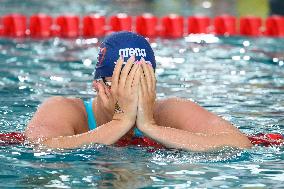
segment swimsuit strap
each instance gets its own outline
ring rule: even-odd
[[[137,128],[136,129],[135,127],[134,132],[135,137],[143,137],[143,133]]]
[[[92,107],[93,99],[88,100],[90,101],[84,101],[85,108],[87,113],[88,122],[89,130],[91,130],[95,129],[97,124],[96,123],[95,116],[94,118],[94,113]]]

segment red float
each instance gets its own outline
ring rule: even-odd
[[[11,14],[3,16],[2,20],[3,26],[3,35],[7,37],[25,37],[26,35],[26,16],[19,14]]]
[[[229,15],[223,15],[215,17],[214,22],[214,28],[215,34],[220,35],[235,35],[236,33],[236,17]]]
[[[167,38],[179,38],[184,36],[184,19],[182,16],[174,14],[171,14],[162,18],[162,23],[161,36]]]
[[[266,20],[266,30],[265,34],[269,36],[276,37],[284,37],[284,18],[283,16],[279,16],[275,15],[274,16],[268,17]]]
[[[142,15],[136,17],[136,31],[137,33],[146,37],[156,37],[158,34],[157,30],[158,18],[155,16],[149,13],[146,13]]]
[[[132,144],[132,146],[149,147],[160,148],[164,148],[164,146],[159,143],[158,143],[155,141],[147,137],[135,137],[130,140],[125,139],[121,139],[116,142],[115,145],[121,147],[131,146]]]
[[[284,143],[284,139],[283,135],[274,133],[265,134],[261,133],[258,134],[249,136],[248,137],[249,139],[252,144],[256,145],[267,146],[278,145],[282,146]]]
[[[203,33],[205,34],[209,33],[210,23],[210,18],[206,16],[191,16],[189,17],[188,18],[188,33],[191,34],[199,34]]]
[[[57,17],[56,22],[56,23],[58,27],[58,31],[55,31],[55,33],[59,32],[58,33],[60,37],[69,38],[74,38],[79,36],[79,17],[74,15],[65,15]]]
[[[118,14],[110,17],[110,23],[111,31],[117,32],[118,31],[131,31],[132,29],[132,18],[128,15],[124,13],[120,13]]]
[[[275,133],[268,133],[270,134],[265,134],[264,136],[269,139],[272,140],[283,140],[284,138],[281,134]]]
[[[105,29],[106,25],[106,19],[105,17],[98,14],[93,14],[91,15],[85,16],[83,19],[83,36],[86,37],[103,37],[105,34],[106,33]]]
[[[260,36],[261,34],[262,19],[259,17],[251,16],[248,16],[240,18],[240,34],[243,35],[247,36],[251,36],[255,37],[256,36]]]
[[[269,146],[274,146],[272,145],[280,146],[284,145],[284,138],[282,134],[274,133],[262,134],[264,133],[259,133],[259,134],[247,136],[252,144],[256,145]],[[163,145],[162,145],[151,139],[146,137],[137,137],[139,138],[134,138],[131,140],[120,139],[116,144],[118,146],[124,147],[122,146],[137,145],[143,147],[152,146],[150,147],[159,148],[163,148]],[[26,139],[23,133],[13,132],[9,133],[0,133],[0,146],[11,145],[16,145],[23,144]]]
[[[3,36],[4,34],[4,30],[3,26],[0,26],[0,36]]]
[[[23,133],[13,132],[9,133],[0,133],[0,146],[12,145],[21,144],[25,141],[25,138]]]
[[[30,36],[36,38],[42,38],[51,37],[52,35],[52,17],[48,15],[44,14],[35,14],[37,15],[32,15],[30,18]]]

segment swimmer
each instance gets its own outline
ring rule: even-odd
[[[231,124],[227,121],[208,111],[197,104],[186,99],[174,98],[160,100],[156,100],[156,80],[154,72],[156,67],[154,52],[146,39],[139,35],[129,32],[117,32],[106,37],[101,44],[98,59],[94,73],[93,87],[97,92],[97,96],[87,101],[83,101],[78,98],[52,97],[43,102],[29,122],[25,132],[25,136],[31,142],[37,142],[51,148],[75,148],[94,143],[104,144],[109,145],[117,143],[120,139],[127,140],[132,140],[135,136],[139,137],[142,136],[147,137],[159,143],[168,148],[174,148],[193,151],[207,151],[226,146],[234,147],[242,149],[251,147],[252,145],[247,137]]]

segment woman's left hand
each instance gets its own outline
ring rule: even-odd
[[[139,91],[138,110],[137,114],[136,123],[137,126],[141,131],[148,126],[155,124],[153,113],[154,113],[154,108],[156,96],[156,80],[153,68],[150,64],[146,63],[143,57],[141,61],[142,65],[142,69],[143,73],[139,74],[141,75],[140,82]]]
[[[98,106],[103,107],[104,107],[105,112],[106,110],[106,115],[110,115],[109,116],[110,121],[114,114],[115,105],[116,101],[114,96],[111,92],[110,88],[109,87],[104,85],[103,83],[97,82],[98,83],[93,83],[94,87],[98,89],[97,102],[97,103],[101,104]]]

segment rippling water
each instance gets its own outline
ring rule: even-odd
[[[174,187],[185,188],[189,187],[208,188],[218,187],[229,188],[235,187],[252,188],[284,188],[284,154],[283,147],[255,147],[249,150],[223,149],[216,152],[199,153],[174,150],[152,150],[135,147],[121,148],[99,145],[93,145],[78,149],[61,151],[42,150],[23,145],[17,146],[0,146],[0,188],[35,187],[73,188],[84,187],[113,188]],[[267,133],[272,132],[284,134],[284,40],[268,38],[246,38],[236,37],[224,38],[208,35],[196,35],[177,40],[156,39],[151,41],[158,63],[156,73],[158,81],[157,86],[158,98],[164,98],[176,96],[192,100],[209,110],[225,118],[246,134]],[[1,132],[24,131],[26,125],[38,106],[44,99],[56,95],[71,97],[78,97],[86,99],[96,95],[91,89],[92,72],[96,62],[98,39],[87,39],[65,40],[56,38],[51,40],[39,41],[28,39],[0,39],[0,124]]]

